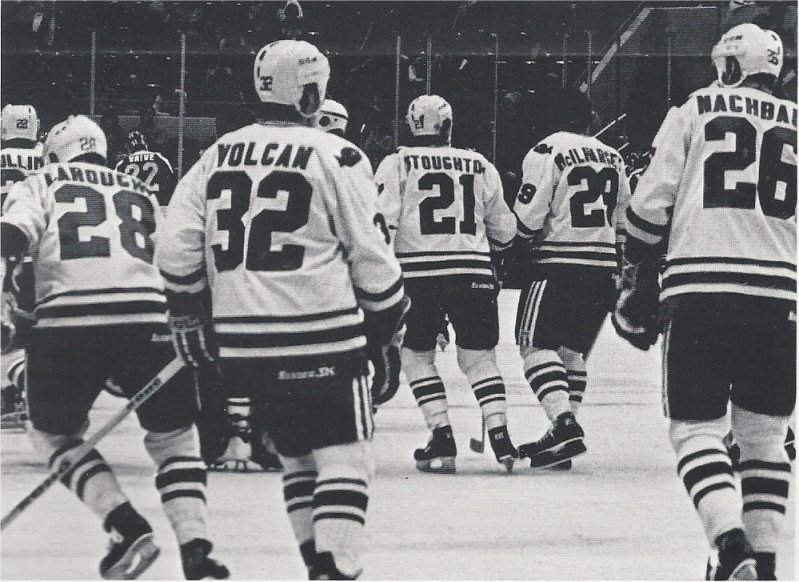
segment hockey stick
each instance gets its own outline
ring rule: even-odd
[[[475,438],[470,438],[470,446],[471,450],[477,453],[483,453],[485,449],[485,439],[486,431],[485,418],[483,418],[481,424],[481,436],[479,440]]]
[[[115,428],[132,412],[138,408],[160,388],[181,370],[184,365],[182,359],[177,357],[165,367],[137,393],[111,418],[94,434],[74,450],[72,454],[63,459],[57,468],[51,471],[47,478],[43,481],[5,516],[0,523],[0,531],[4,530],[13,521],[29,506],[46,492],[54,483],[65,475],[97,445],[99,441]]]

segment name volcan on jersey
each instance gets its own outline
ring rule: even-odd
[[[485,168],[479,160],[463,157],[416,155],[405,155],[403,158],[407,172],[413,169],[452,170],[474,174],[484,174]]]
[[[106,171],[97,171],[89,169],[83,169],[76,167],[63,167],[59,165],[52,169],[49,168],[42,174],[48,186],[52,185],[55,181],[63,181],[80,182],[97,185],[108,186],[112,186],[117,185],[123,189],[130,190],[144,194],[148,194],[148,190],[146,184],[136,179],[131,179],[131,176],[110,170]]]
[[[275,142],[264,145],[254,142],[238,142],[233,144],[218,144],[218,167],[225,165],[229,167],[262,165],[263,166],[281,166],[305,170],[312,154],[314,149],[312,146],[296,146],[296,152],[294,144],[280,144]]]
[[[0,168],[5,169],[12,169],[16,168],[31,171],[37,170],[45,165],[42,158],[32,153],[29,155],[24,156],[19,154],[15,155],[6,153],[0,156]]]
[[[713,95],[696,95],[698,114],[726,112],[744,113],[756,116],[767,121],[774,120],[778,123],[790,124],[797,128],[797,107],[788,108],[785,104],[780,104],[778,108],[774,102],[766,100],[760,101],[756,99],[735,94],[718,94]]]

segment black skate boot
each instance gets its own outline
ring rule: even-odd
[[[358,578],[363,571],[359,570],[352,576],[346,575],[339,571],[335,563],[334,557],[331,552],[321,552],[316,555],[314,564],[309,570],[309,580],[354,580]]]
[[[758,580],[777,580],[776,575],[776,554],[772,552],[755,552],[756,568]]]
[[[742,529],[736,528],[722,534],[716,539],[715,544],[718,549],[716,560],[713,560],[713,556],[709,559],[706,574],[706,580],[758,580],[757,564],[754,552]]]
[[[455,457],[457,453],[456,445],[454,439],[451,426],[446,426],[434,429],[430,440],[424,449],[416,449],[414,455],[417,469],[424,472],[441,473],[455,473]]]
[[[104,524],[104,529],[111,534],[111,539],[108,553],[102,560],[100,564],[100,572],[103,578],[107,579],[122,580],[136,579],[153,563],[160,553],[160,549],[156,546],[153,540],[153,532],[147,521],[133,509],[128,501],[113,510],[107,517]]]
[[[558,465],[567,460],[586,452],[586,448],[583,442],[584,432],[576,420],[572,412],[566,412],[557,417],[554,421],[552,426],[542,438],[537,441],[521,445],[518,450],[520,458],[530,458],[531,468],[546,468],[554,465]]]
[[[506,426],[502,426],[488,430],[489,441],[496,457],[497,461],[505,466],[506,470],[509,474],[513,472],[513,464],[518,457],[518,453],[512,443]]]
[[[197,538],[190,541],[182,545],[180,549],[182,564],[184,575],[187,580],[197,580],[210,579],[222,580],[230,578],[230,573],[227,567],[209,557],[212,547],[211,541]]]

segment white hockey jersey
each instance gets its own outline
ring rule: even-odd
[[[145,184],[132,177],[98,165],[83,163],[49,164],[40,172],[13,186],[6,201],[2,222],[14,225],[27,236],[34,269],[37,327],[77,327],[137,323],[166,323],[166,304],[162,280],[154,263],[154,234],[160,213],[157,201],[149,194]]]
[[[495,167],[478,152],[446,146],[442,147],[403,147],[383,160],[376,173],[382,208],[390,231],[394,231],[394,248],[406,278],[468,276],[475,280],[494,282],[490,253],[491,248],[499,250],[510,245],[515,234],[515,219],[504,198],[500,177]]]
[[[3,204],[11,187],[17,182],[24,180],[27,176],[42,168],[44,164],[41,154],[41,144],[37,143],[35,147],[30,149],[22,148],[3,148],[0,152],[0,206]]]
[[[216,335],[222,358],[261,358],[339,354],[356,350],[366,345],[360,308],[375,312],[392,306],[402,299],[403,289],[400,266],[393,255],[377,209],[377,190],[369,161],[360,149],[340,137],[294,123],[256,123],[225,135],[205,153],[179,183],[167,210],[166,227],[159,235],[158,260],[167,288],[179,292],[197,293],[210,284]]]
[[[797,105],[752,88],[730,88],[710,87],[693,93],[684,105],[669,112],[654,142],[655,152],[648,170],[641,178],[627,214],[627,234],[653,245],[668,235],[668,248],[662,280],[661,298],[688,293],[735,293],[792,300],[796,300],[796,141]]]
[[[518,234],[523,238],[533,238],[541,230],[541,242],[537,245],[536,264],[609,268],[616,268],[616,230],[623,229],[623,214],[630,197],[630,190],[622,155],[593,137],[566,132],[557,132],[547,137],[530,150],[524,160],[522,183],[513,209],[518,219]]]

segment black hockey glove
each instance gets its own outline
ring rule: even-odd
[[[188,366],[195,368],[205,367],[212,364],[217,360],[219,351],[215,339],[212,326],[206,305],[201,296],[182,293],[167,292],[167,299],[169,311],[169,323],[172,333],[172,340],[176,351]]]
[[[659,305],[659,291],[657,261],[653,258],[648,258],[641,262],[636,264],[631,263],[625,255],[622,267],[621,282],[621,291],[611,318],[612,323],[618,334],[636,348],[646,351],[656,342],[660,329],[660,322],[658,317]]]
[[[401,365],[400,353],[404,336],[404,323],[405,317],[410,307],[410,299],[405,295],[398,303],[390,308],[380,312],[365,312],[365,321],[367,340],[367,351],[374,368],[371,390],[374,405],[380,405],[389,401],[397,393],[399,386],[399,377]]]

